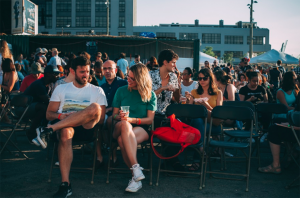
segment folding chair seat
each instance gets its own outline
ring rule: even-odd
[[[113,156],[113,150],[118,148],[116,147],[118,147],[117,142],[118,141],[113,138],[114,125],[117,123],[112,119],[113,127],[111,127],[109,142],[109,153],[108,158],[107,177],[106,183],[108,184],[109,183],[110,175],[111,171],[115,171],[121,173],[128,173],[130,172],[128,168],[124,168],[114,167],[111,166],[111,160],[110,160]],[[149,172],[150,176],[149,186],[150,185],[152,185],[152,174],[153,170],[152,165],[153,155],[151,147],[150,136],[148,140],[141,143],[140,144],[143,153],[143,148],[147,148],[148,154],[148,167],[150,168],[144,168],[143,171]],[[154,130],[154,120],[149,128],[151,127],[151,130]],[[113,143],[117,146],[113,147]]]
[[[232,138],[236,140],[239,139],[243,140],[244,139],[249,139],[249,141],[252,141],[252,139],[250,139],[250,131],[241,130],[237,130],[233,129],[235,130],[224,130],[224,134],[228,136],[232,139]],[[251,102],[245,101],[224,101],[223,104],[223,106],[231,106],[242,107],[246,107],[250,108],[254,113],[255,111],[255,107]],[[255,125],[255,129],[252,134],[252,137],[255,141],[257,152],[257,157],[254,157],[258,159],[258,165],[260,168],[260,150],[259,133],[257,119],[254,120]],[[254,152],[254,150],[253,150],[251,156]]]
[[[13,144],[13,145],[24,157],[28,159],[28,158],[18,147],[11,139],[11,138],[15,132],[19,124],[23,118],[27,111],[29,106],[32,102],[33,98],[31,96],[27,96],[23,94],[19,94],[21,95],[15,95],[10,101],[10,106],[12,106],[17,108],[19,107],[24,108],[24,110],[22,114],[19,118],[16,124],[12,125],[1,123],[1,129],[6,128],[12,128],[12,129],[11,133],[7,136],[4,131],[0,131],[2,135],[6,136],[7,138],[6,142],[4,144],[1,149],[0,154],[0,156],[9,142]]]
[[[207,142],[207,146],[205,148],[206,153],[205,166],[203,182],[203,187],[205,187],[205,182],[206,174],[210,172],[210,175],[215,174],[219,174],[237,176],[246,177],[247,182],[246,187],[246,191],[248,191],[249,182],[250,166],[251,154],[251,150],[252,144],[248,142],[244,143],[240,142],[236,142],[220,141],[211,140],[210,135],[211,137],[211,129],[210,129]],[[221,156],[224,160],[224,149],[227,148],[239,149],[242,150],[247,162],[247,169],[246,174],[228,173],[227,172],[213,171],[211,169],[207,172],[207,164],[210,163],[210,148],[214,148],[216,147],[221,148],[223,151]],[[252,139],[253,134],[254,112],[248,107],[226,106],[218,106],[212,109],[210,126],[212,126],[213,119],[219,119],[224,120],[231,119],[229,120],[251,121],[250,139]],[[249,152],[248,156],[244,151],[249,148]],[[234,178],[219,178],[222,179],[236,179]],[[221,124],[221,129],[223,133],[223,127]]]
[[[169,116],[173,114],[180,120],[183,121],[183,119],[198,119],[196,118],[204,119],[205,126],[204,127],[205,132],[207,128],[207,108],[201,105],[179,104],[172,104],[167,107],[166,112],[166,116]],[[171,170],[161,169],[161,159],[159,159],[158,173],[156,185],[158,186],[159,180],[160,172],[173,173],[177,173],[186,175],[187,174],[195,175],[199,175],[200,179],[200,185],[199,189],[202,189],[202,181],[203,173],[202,175],[203,165],[203,161],[205,160],[202,160],[201,165],[201,171],[199,172],[176,171]],[[185,149],[192,148],[198,154],[199,158],[203,159],[204,157],[204,152],[201,153],[199,149],[204,143],[203,142],[199,142],[198,144],[189,146]],[[179,144],[170,143],[161,141],[161,153],[164,154],[164,151],[169,147],[181,147],[181,145]]]
[[[81,172],[92,171],[92,175],[91,184],[94,184],[95,167],[96,157],[96,151],[97,147],[96,147],[98,140],[98,133],[100,129],[100,127],[101,126],[97,125],[94,127],[95,131],[95,135],[91,139],[82,141],[76,140],[72,141],[72,146],[79,145],[83,145],[91,143],[94,143],[94,146],[92,154],[93,156],[93,162],[92,167],[88,167],[84,168],[80,167],[72,167],[71,165],[71,171],[74,170],[78,171],[76,172]],[[51,182],[51,180],[53,168],[60,168],[56,166],[54,166],[55,162],[54,160],[56,152],[57,154],[57,149],[59,141],[56,136],[56,132],[55,134],[54,132],[50,138],[52,142],[53,140],[53,150],[50,168],[49,177],[48,182]],[[48,146],[49,148],[49,143]],[[49,137],[48,138],[49,140]]]
[[[295,137],[297,144],[296,151],[297,149],[298,154],[300,154],[300,142],[298,136],[295,131],[294,126],[299,127],[300,127],[300,112],[291,112],[287,114],[287,119],[291,127],[292,132]],[[299,182],[297,185],[293,185],[296,181],[300,179],[300,175],[298,175],[291,183],[286,186],[287,189],[298,186],[300,185]],[[292,157],[292,158],[298,166],[298,167],[300,171],[300,167],[299,165],[294,157]]]

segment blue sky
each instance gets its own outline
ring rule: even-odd
[[[239,21],[250,21],[250,12],[247,4],[251,2],[251,0],[211,0],[213,1],[204,0],[137,0],[138,4],[137,5],[137,25],[142,26],[157,25],[163,23],[184,23],[193,24],[195,19],[198,19],[200,24],[218,24],[220,19],[224,19],[224,24],[232,25]],[[280,50],[282,43],[288,40],[287,46],[285,52],[295,56],[300,56],[300,0],[257,0],[257,3],[253,7],[255,12],[253,14],[254,21],[257,22],[258,27],[270,29],[270,42],[272,49]]]

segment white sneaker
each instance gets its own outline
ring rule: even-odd
[[[269,133],[265,133],[260,139],[260,142],[263,143],[268,134]]]
[[[37,146],[41,146],[38,140],[36,139],[38,138],[34,138],[33,140],[32,138],[32,143]]]
[[[142,180],[146,178],[145,177],[142,171],[144,169],[138,164],[136,164],[132,166],[133,167],[129,169],[132,170],[133,170],[133,177],[134,181],[135,181],[137,182]]]
[[[136,192],[140,189],[142,188],[142,182],[140,181],[136,182],[133,177],[130,181],[129,179],[129,182],[128,186],[125,190],[125,191],[130,192]]]

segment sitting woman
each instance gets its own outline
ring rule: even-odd
[[[249,70],[246,74],[248,78],[248,84],[240,89],[239,94],[240,100],[243,101],[249,101],[253,103],[268,102],[268,99],[266,91],[263,87],[259,85],[259,76],[258,72],[250,71]]]
[[[198,88],[191,91],[191,94],[185,94],[189,104],[202,105],[206,107],[208,111],[208,121],[206,133],[208,133],[210,128],[209,124],[210,122],[211,112],[215,106],[221,106],[223,102],[222,92],[218,89],[214,81],[213,73],[209,68],[204,68],[199,71],[198,76],[199,85]],[[190,125],[196,128],[200,131],[201,135],[200,142],[203,141],[205,124],[203,119],[199,118],[191,121]],[[221,131],[220,120],[214,119],[212,127],[212,135],[219,135]],[[199,163],[194,163],[190,169],[190,170],[194,171],[199,169]],[[220,156],[218,149],[212,154],[212,157],[216,157]],[[201,146],[200,151],[204,150]]]
[[[182,73],[181,74],[182,79],[181,86],[181,95],[184,96],[185,96],[185,92],[192,93],[190,92],[194,89],[197,89],[198,85],[198,82],[197,81],[193,81],[192,79],[193,75],[192,69],[190,67],[186,67]]]
[[[129,192],[137,192],[142,186],[141,180],[145,178],[142,171],[143,169],[138,163],[136,155],[137,155],[137,145],[149,139],[151,133],[149,130],[149,125],[151,125],[153,121],[156,109],[156,96],[152,89],[152,82],[147,67],[142,64],[138,64],[131,67],[128,74],[128,86],[120,87],[115,94],[112,106],[114,108],[112,118],[118,121],[115,126],[113,134],[113,138],[117,140],[121,150],[123,158],[126,164],[132,171],[132,177],[126,190]],[[120,108],[125,106],[129,106],[129,112],[123,112]]]
[[[18,91],[19,89],[19,84],[18,75],[16,71],[15,66],[12,61],[11,59],[7,58],[5,59],[3,59],[2,63],[3,77],[2,88],[4,89],[4,93],[8,94],[12,92],[13,91]]]
[[[241,73],[239,74],[238,75],[238,81],[236,81],[235,85],[238,91],[247,84],[247,78],[245,74]]]
[[[218,89],[222,91],[223,95],[223,101],[234,101],[236,100],[235,95],[236,91],[236,87],[234,85],[230,84],[231,76],[227,75],[223,70],[219,70],[215,72],[214,73],[214,77],[215,75],[216,82]]]
[[[282,83],[282,87],[277,91],[276,98],[277,103],[279,103],[283,104],[287,107],[289,111],[294,110],[294,106],[298,92],[298,88],[295,82],[297,78],[297,77],[293,71],[285,72]],[[272,117],[275,118],[286,118],[286,114],[276,114]]]
[[[268,100],[269,103],[272,103],[274,99],[272,94],[271,89],[273,89],[274,85],[272,85],[268,82],[267,77],[269,77],[265,74],[261,74],[261,77],[262,81],[260,85],[264,88],[265,88],[266,92],[267,92]]]
[[[258,171],[264,173],[272,173],[277,174],[281,173],[280,154],[280,146],[282,141],[295,142],[296,142],[296,139],[291,129],[288,124],[289,123],[282,123],[279,125],[276,124],[271,126],[270,127],[268,131],[268,138],[273,160],[272,164],[269,165],[265,167],[262,167],[258,168]],[[297,97],[296,104],[294,111],[300,111],[300,93]],[[298,137],[300,136],[300,128],[298,127],[294,127],[295,131],[296,132]]]

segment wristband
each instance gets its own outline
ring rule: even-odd
[[[141,123],[141,119],[139,117],[138,119],[138,125],[142,124]]]
[[[62,114],[61,112],[58,116],[58,119],[59,121]]]
[[[115,121],[115,119],[117,115],[116,113],[113,118]]]

